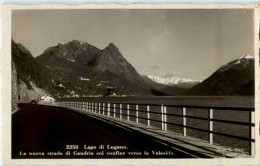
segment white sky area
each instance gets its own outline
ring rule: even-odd
[[[232,60],[239,58],[246,54],[253,55],[254,50],[253,43],[254,38],[253,29],[253,11],[240,9],[225,9],[221,10],[193,9],[186,10],[178,9],[152,9],[95,9],[73,10],[69,9],[67,10],[17,10],[12,12],[12,35],[14,40],[24,45],[31,52],[34,57],[38,56],[48,47],[55,46],[59,43],[63,44],[69,41],[74,40],[84,41],[101,49],[103,49],[111,42],[117,46],[122,54],[136,69],[141,74],[160,75],[166,73],[177,73],[178,76],[194,79],[204,79],[209,76],[221,66]]]

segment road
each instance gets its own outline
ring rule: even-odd
[[[20,105],[20,109],[12,115],[12,158],[92,158],[192,158],[189,155],[175,150],[170,147],[150,138],[149,136],[142,134],[138,134],[130,130],[110,124],[104,121],[100,120],[65,109],[46,106],[27,104]],[[70,156],[65,154],[70,150]],[[115,147],[122,148],[114,151]],[[65,149],[67,148],[76,148],[74,149]],[[104,148],[100,146],[104,144]]]

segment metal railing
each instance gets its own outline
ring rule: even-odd
[[[57,106],[59,106],[76,109],[80,109],[89,112],[106,116],[110,116],[116,118],[123,119],[123,116],[126,116],[125,120],[130,121],[130,118],[134,118],[136,123],[139,123],[139,119],[147,120],[147,125],[151,127],[151,122],[156,122],[161,123],[161,130],[168,131],[168,125],[170,125],[182,127],[182,134],[187,137],[187,129],[195,130],[209,134],[209,143],[212,144],[214,143],[214,135],[219,135],[227,137],[234,138],[250,142],[250,154],[253,155],[255,154],[255,135],[254,131],[255,123],[254,121],[255,117],[255,112],[253,108],[229,107],[220,107],[198,106],[172,105],[154,104],[144,104],[122,103],[96,102],[67,101],[61,101],[56,103]],[[229,124],[240,125],[249,127],[249,136],[245,137],[219,132],[214,131],[213,122],[219,122]],[[218,119],[213,118],[214,110],[220,110],[245,111],[249,113],[249,122],[244,122],[228,120]],[[188,126],[187,123],[188,119],[193,119],[207,121],[208,123],[208,130],[199,128],[192,126]],[[208,110],[208,118],[203,117],[193,116],[187,115],[187,109],[191,108]],[[182,114],[167,113],[167,109],[173,107],[182,109]],[[170,117],[177,117],[182,118],[182,124],[175,123],[168,120],[166,120]],[[152,111],[150,106],[155,106],[160,107],[160,112]],[[161,120],[151,118],[151,114],[159,115]],[[140,117],[138,113],[145,113],[147,117]],[[147,109],[140,109],[139,106],[145,107]],[[123,113],[123,110],[126,110],[126,114]],[[131,116],[130,112],[135,113]],[[132,106],[132,109],[129,107]],[[125,106],[125,108],[122,107]]]

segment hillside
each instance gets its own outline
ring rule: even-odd
[[[236,60],[232,61],[221,67],[208,78],[202,82],[188,79],[181,79],[171,75],[168,77],[142,76],[136,70],[123,56],[117,47],[112,43],[102,50],[85,42],[74,40],[67,43],[47,48],[42,54],[35,58],[31,54],[23,45],[12,41],[12,91],[13,101],[22,102],[27,102],[40,96],[46,94],[55,98],[59,97],[84,96],[145,96],[154,95],[158,96],[191,95],[254,95],[254,59],[250,56],[244,56]]]
[[[222,66],[208,78],[199,84],[195,86],[186,92],[186,95],[254,95],[254,58],[248,55],[245,55],[245,56],[230,62],[225,65]]]
[[[46,94],[51,95],[45,90],[49,89],[43,84],[48,80],[44,77],[42,73],[44,69],[35,60],[29,51],[22,45],[12,40],[11,46],[12,54],[12,106],[14,110],[17,102],[29,102],[33,99],[37,99],[39,95],[43,95]]]
[[[109,95],[110,92],[115,95],[152,95],[151,89],[150,85],[146,83],[134,68],[122,55],[119,50],[114,44],[110,43],[105,49],[101,50],[85,42],[73,40],[73,41],[63,44],[59,44],[56,46],[48,48],[39,56],[35,58],[37,62],[53,71],[60,73],[60,77],[53,78],[53,82],[58,82],[58,84],[64,87],[67,92],[60,92],[61,95],[71,95],[75,94],[80,95]]]

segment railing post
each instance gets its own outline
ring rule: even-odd
[[[105,115],[105,103],[103,103],[103,115]]]
[[[108,103],[108,111],[107,115],[110,116],[110,103]]]
[[[98,111],[98,105],[99,104],[95,103],[95,113],[99,112]]]
[[[148,124],[146,125],[150,126],[150,108],[148,104],[147,107],[147,122]]]
[[[114,104],[114,118],[116,118],[116,104]]]
[[[92,113],[94,113],[94,103],[92,101]]]
[[[99,110],[99,115],[101,112],[100,111],[101,107],[101,103],[98,104]]]
[[[255,124],[255,113],[254,111],[250,111],[249,114],[249,120],[250,120],[249,122],[253,124]],[[251,141],[250,146],[250,155],[253,156],[255,155],[255,142]],[[249,135],[251,139],[255,139],[255,131],[254,126],[251,126],[250,129],[250,135]]]
[[[122,119],[122,104],[120,104],[120,119]]]
[[[167,131],[167,106],[164,106],[164,130]]]
[[[161,116],[162,126],[162,130],[164,130],[164,107],[165,106],[161,105]]]
[[[139,123],[139,119],[138,118],[139,114],[138,113],[138,105],[136,105],[136,123]]]
[[[130,119],[129,112],[129,108],[130,108],[129,104],[127,104],[127,118],[128,122]]]
[[[209,131],[212,132],[213,130],[213,121],[210,119],[213,119],[213,109],[210,109],[209,112],[209,120],[210,118],[209,125]],[[213,144],[213,133],[209,133],[209,143],[212,144]]]
[[[182,111],[183,117],[183,135],[186,136],[187,136],[186,123],[186,109],[184,106]]]

